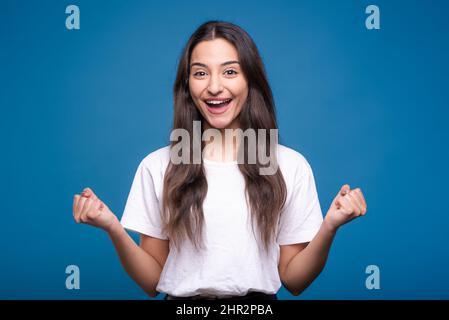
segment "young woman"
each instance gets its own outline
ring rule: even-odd
[[[352,189],[346,184],[342,186],[323,219],[312,170],[306,159],[298,152],[274,141],[267,136],[257,136],[256,149],[272,150],[277,170],[270,174],[261,174],[262,162],[260,158],[250,163],[250,148],[233,134],[232,139],[202,139],[199,162],[194,161],[194,138],[183,144],[192,148],[182,149],[184,162],[178,164],[173,161],[179,150],[173,152],[180,140],[173,140],[171,145],[155,150],[142,160],[137,169],[121,221],[111,211],[89,188],[74,197],[73,211],[76,222],[86,223],[103,229],[109,234],[126,272],[149,296],[156,297],[160,291],[166,293],[165,299],[274,299],[282,283],[295,297],[307,288],[323,269],[334,237],[339,227],[351,220],[366,213],[366,204],[360,188]],[[200,26],[191,37],[183,50],[174,87],[174,129],[182,130],[192,137],[195,133],[195,124],[201,123],[201,133],[214,129],[225,136],[225,131],[268,130],[277,129],[273,97],[257,47],[246,32],[234,24],[216,21],[209,21]],[[124,228],[140,233],[140,245],[135,244]]]

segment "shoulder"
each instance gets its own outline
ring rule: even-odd
[[[160,170],[165,171],[166,168],[169,162],[170,156],[170,145],[169,145],[162,147],[151,152],[143,158],[140,164],[142,166],[151,171],[156,171]]]
[[[277,152],[278,158],[279,166],[283,173],[290,175],[302,175],[307,173],[311,170],[311,166],[305,156],[299,152],[291,148],[284,145],[278,144],[278,154]]]

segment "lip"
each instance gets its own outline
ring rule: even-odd
[[[234,101],[234,99],[231,99],[231,100],[227,106],[218,108],[216,107],[209,107],[209,105],[204,101],[203,101],[209,113],[217,115],[217,114],[221,114],[225,112],[230,108]],[[205,100],[222,101],[228,100],[231,98],[219,99],[215,98],[213,99],[207,99]]]
[[[208,99],[204,99],[204,101],[223,101],[228,100],[233,98],[210,98]]]

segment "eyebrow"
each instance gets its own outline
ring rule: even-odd
[[[196,65],[198,66],[207,68],[208,66],[206,64],[198,62],[195,62],[191,64],[190,67],[192,67]],[[221,64],[221,66],[223,66],[236,63],[239,64],[240,64],[239,61],[233,60],[229,61],[227,61]]]

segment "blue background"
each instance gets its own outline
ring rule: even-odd
[[[146,295],[125,273],[106,234],[89,226],[75,224],[72,217],[72,198],[86,186],[92,187],[117,215],[121,216],[137,165],[148,153],[167,144],[172,120],[172,86],[181,49],[196,26],[209,19],[219,19],[237,23],[249,32],[258,46],[265,62],[277,105],[281,142],[303,153],[313,168],[324,214],[342,184],[361,187],[368,203],[368,215],[346,225],[338,232],[325,270],[303,295],[294,298],[283,287],[278,294],[283,299],[449,299],[448,211],[446,205],[448,173],[448,59],[449,3],[445,1],[226,1],[70,1],[0,1],[0,45],[1,167],[0,299],[148,299]],[[70,4],[78,5],[81,12],[81,29],[69,31],[65,26],[65,7]],[[381,30],[367,30],[365,8],[370,4],[379,5],[381,15]],[[81,269],[81,290],[67,290],[65,268],[73,263]],[[372,264],[379,266],[381,273],[381,290],[367,290],[365,268]]]

